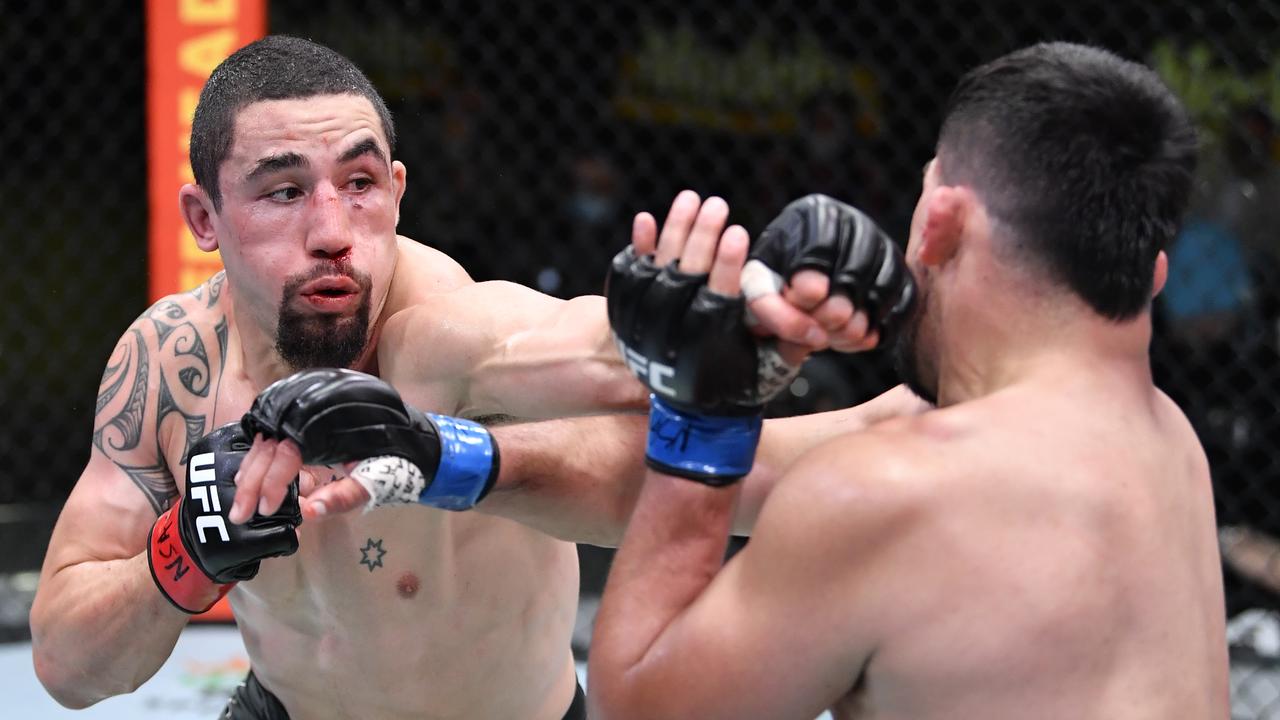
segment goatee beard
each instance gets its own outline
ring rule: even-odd
[[[301,286],[313,279],[335,274],[332,266],[325,266],[303,276],[296,276],[287,281],[283,290],[276,336],[276,349],[283,361],[293,370],[330,367],[335,368],[349,368],[360,358],[368,343],[370,320],[371,281],[369,275],[344,268],[338,272],[352,279],[360,286],[362,298],[353,316],[345,316],[305,313],[296,309],[292,302]]]

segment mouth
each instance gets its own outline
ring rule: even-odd
[[[332,313],[343,312],[355,306],[359,299],[361,288],[352,278],[344,276],[330,276],[310,281],[299,290],[299,294],[307,305],[321,312]]]

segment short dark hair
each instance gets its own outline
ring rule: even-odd
[[[1183,106],[1152,70],[1101,49],[1059,42],[1039,44],[1001,57],[964,75],[952,95],[938,141],[941,177],[949,184],[969,186],[979,195],[1003,235],[998,247],[1044,271],[1050,280],[1067,286],[1100,314],[1115,321],[1132,318],[1148,307],[1155,257],[1177,234],[1191,192],[1196,156],[1196,133]]]
[[[233,142],[236,114],[246,106],[259,101],[304,98],[320,95],[349,94],[362,96],[369,100],[378,115],[390,149],[394,151],[395,133],[391,115],[383,99],[366,76],[350,60],[331,49],[305,39],[281,35],[272,35],[244,46],[217,66],[204,86],[193,119],[189,155],[195,180],[209,195],[216,209],[222,208],[218,169],[228,155]]]

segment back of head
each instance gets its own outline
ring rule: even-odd
[[[981,198],[993,222],[998,252],[1077,294],[1100,315],[1116,320],[1132,318],[1146,309],[1152,290],[1152,273],[1157,254],[1176,236],[1189,196],[1195,164],[1196,133],[1182,105],[1150,69],[1099,49],[1065,43],[1044,43],[1012,53],[967,73],[953,92],[937,149],[943,183],[968,186]]]
[[[372,104],[380,119],[390,149],[394,150],[395,134],[390,113],[381,97],[367,77],[349,60],[331,49],[304,39],[275,35],[253,42],[232,54],[215,69],[203,88],[193,119],[190,149],[190,159],[196,182],[208,193],[216,208],[220,209],[219,168],[230,152],[234,137],[236,114],[246,106],[259,101],[304,98],[321,95],[349,94],[363,96]]]

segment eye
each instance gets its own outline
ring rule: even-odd
[[[353,191],[358,192],[363,192],[374,185],[374,181],[370,178],[364,177],[360,177],[352,180],[349,184]]]
[[[290,186],[279,189],[269,193],[265,197],[272,200],[282,202],[287,202],[295,200],[302,196],[302,192],[299,188]]]

